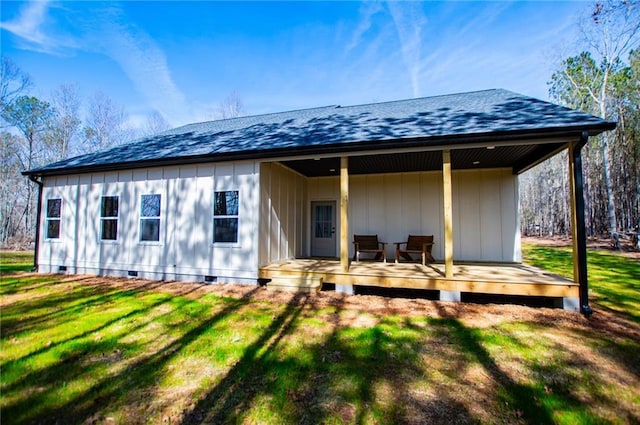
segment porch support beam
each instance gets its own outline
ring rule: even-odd
[[[587,258],[586,245],[586,233],[585,224],[583,184],[581,150],[586,144],[588,140],[588,134],[585,130],[581,135],[579,142],[569,144],[569,162],[571,197],[572,225],[574,273],[574,282],[579,283],[579,296],[580,312],[585,315],[591,315],[593,311],[589,305],[588,294]]]
[[[342,272],[347,272],[349,269],[349,228],[348,214],[349,190],[348,157],[341,157],[340,180],[340,262]]]
[[[451,167],[451,159],[450,150],[443,150],[443,198],[444,210],[444,230],[445,270],[445,278],[453,278],[453,228],[452,205],[452,190]]]

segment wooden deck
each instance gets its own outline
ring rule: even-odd
[[[351,262],[348,272],[342,272],[339,260],[317,259],[294,259],[264,266],[259,269],[259,277],[263,279],[271,279],[279,277],[322,278],[322,282],[340,285],[359,285],[384,287],[467,292],[476,293],[556,297],[579,297],[579,285],[572,281],[523,264],[511,264],[499,263],[495,264],[479,263],[458,264],[454,265],[452,278],[445,278],[444,264],[437,263],[424,266],[414,263]]]

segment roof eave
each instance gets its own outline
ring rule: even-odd
[[[517,141],[556,138],[560,141],[579,137],[583,131],[587,131],[591,137],[606,131],[615,129],[617,123],[610,121],[586,125],[528,130],[512,130],[467,134],[420,137],[408,139],[396,139],[342,143],[326,145],[315,145],[304,147],[298,147],[293,154],[290,148],[267,149],[219,154],[210,154],[125,162],[97,165],[88,165],[50,169],[38,169],[22,171],[22,175],[29,176],[53,176],[124,170],[125,169],[194,164],[209,162],[222,162],[304,155],[339,154],[369,150],[383,150],[421,147],[421,146],[433,148],[449,146],[461,147],[466,144],[490,143],[509,140]],[[397,145],[402,140],[402,146]]]

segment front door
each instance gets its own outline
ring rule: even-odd
[[[335,224],[336,220],[336,201],[311,202],[312,218],[311,256],[318,257],[336,257],[336,228]]]

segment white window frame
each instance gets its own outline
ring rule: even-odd
[[[236,189],[230,189],[228,190],[214,190],[213,198],[212,215],[212,227],[213,225],[212,243],[213,245],[230,246],[239,246],[240,220],[241,211],[240,204],[240,190]],[[235,192],[237,197],[237,214],[216,214],[216,194],[221,193],[227,193],[229,192]],[[235,219],[237,224],[236,225],[236,236],[235,241],[216,241],[216,224],[215,226],[216,219]]]
[[[99,235],[101,243],[116,243],[119,241],[120,233],[119,223],[120,209],[120,195],[102,195],[100,199],[99,211],[100,219],[100,224]],[[117,201],[117,216],[103,216],[103,202],[105,198],[115,198]],[[103,229],[104,231],[103,224],[106,221],[116,221],[116,239],[103,239]]]
[[[47,198],[47,201],[45,215],[45,231],[46,235],[45,239],[51,241],[59,241],[61,236],[62,230],[61,224],[62,212],[62,198],[58,197],[53,197],[51,198]],[[54,201],[56,200],[60,201],[59,216],[57,217],[49,217],[49,201]],[[49,222],[53,221],[58,221],[58,237],[49,237]]]
[[[146,244],[157,245],[161,244],[162,236],[162,212],[164,208],[162,206],[162,201],[163,197],[161,193],[146,193],[140,195],[140,203],[139,214],[138,227],[139,233],[138,242],[141,244]],[[159,196],[159,211],[157,216],[147,216],[143,215],[143,211],[144,205],[143,198],[146,196]],[[158,240],[147,240],[143,239],[143,231],[142,229],[143,225],[143,221],[153,221],[158,220]]]

